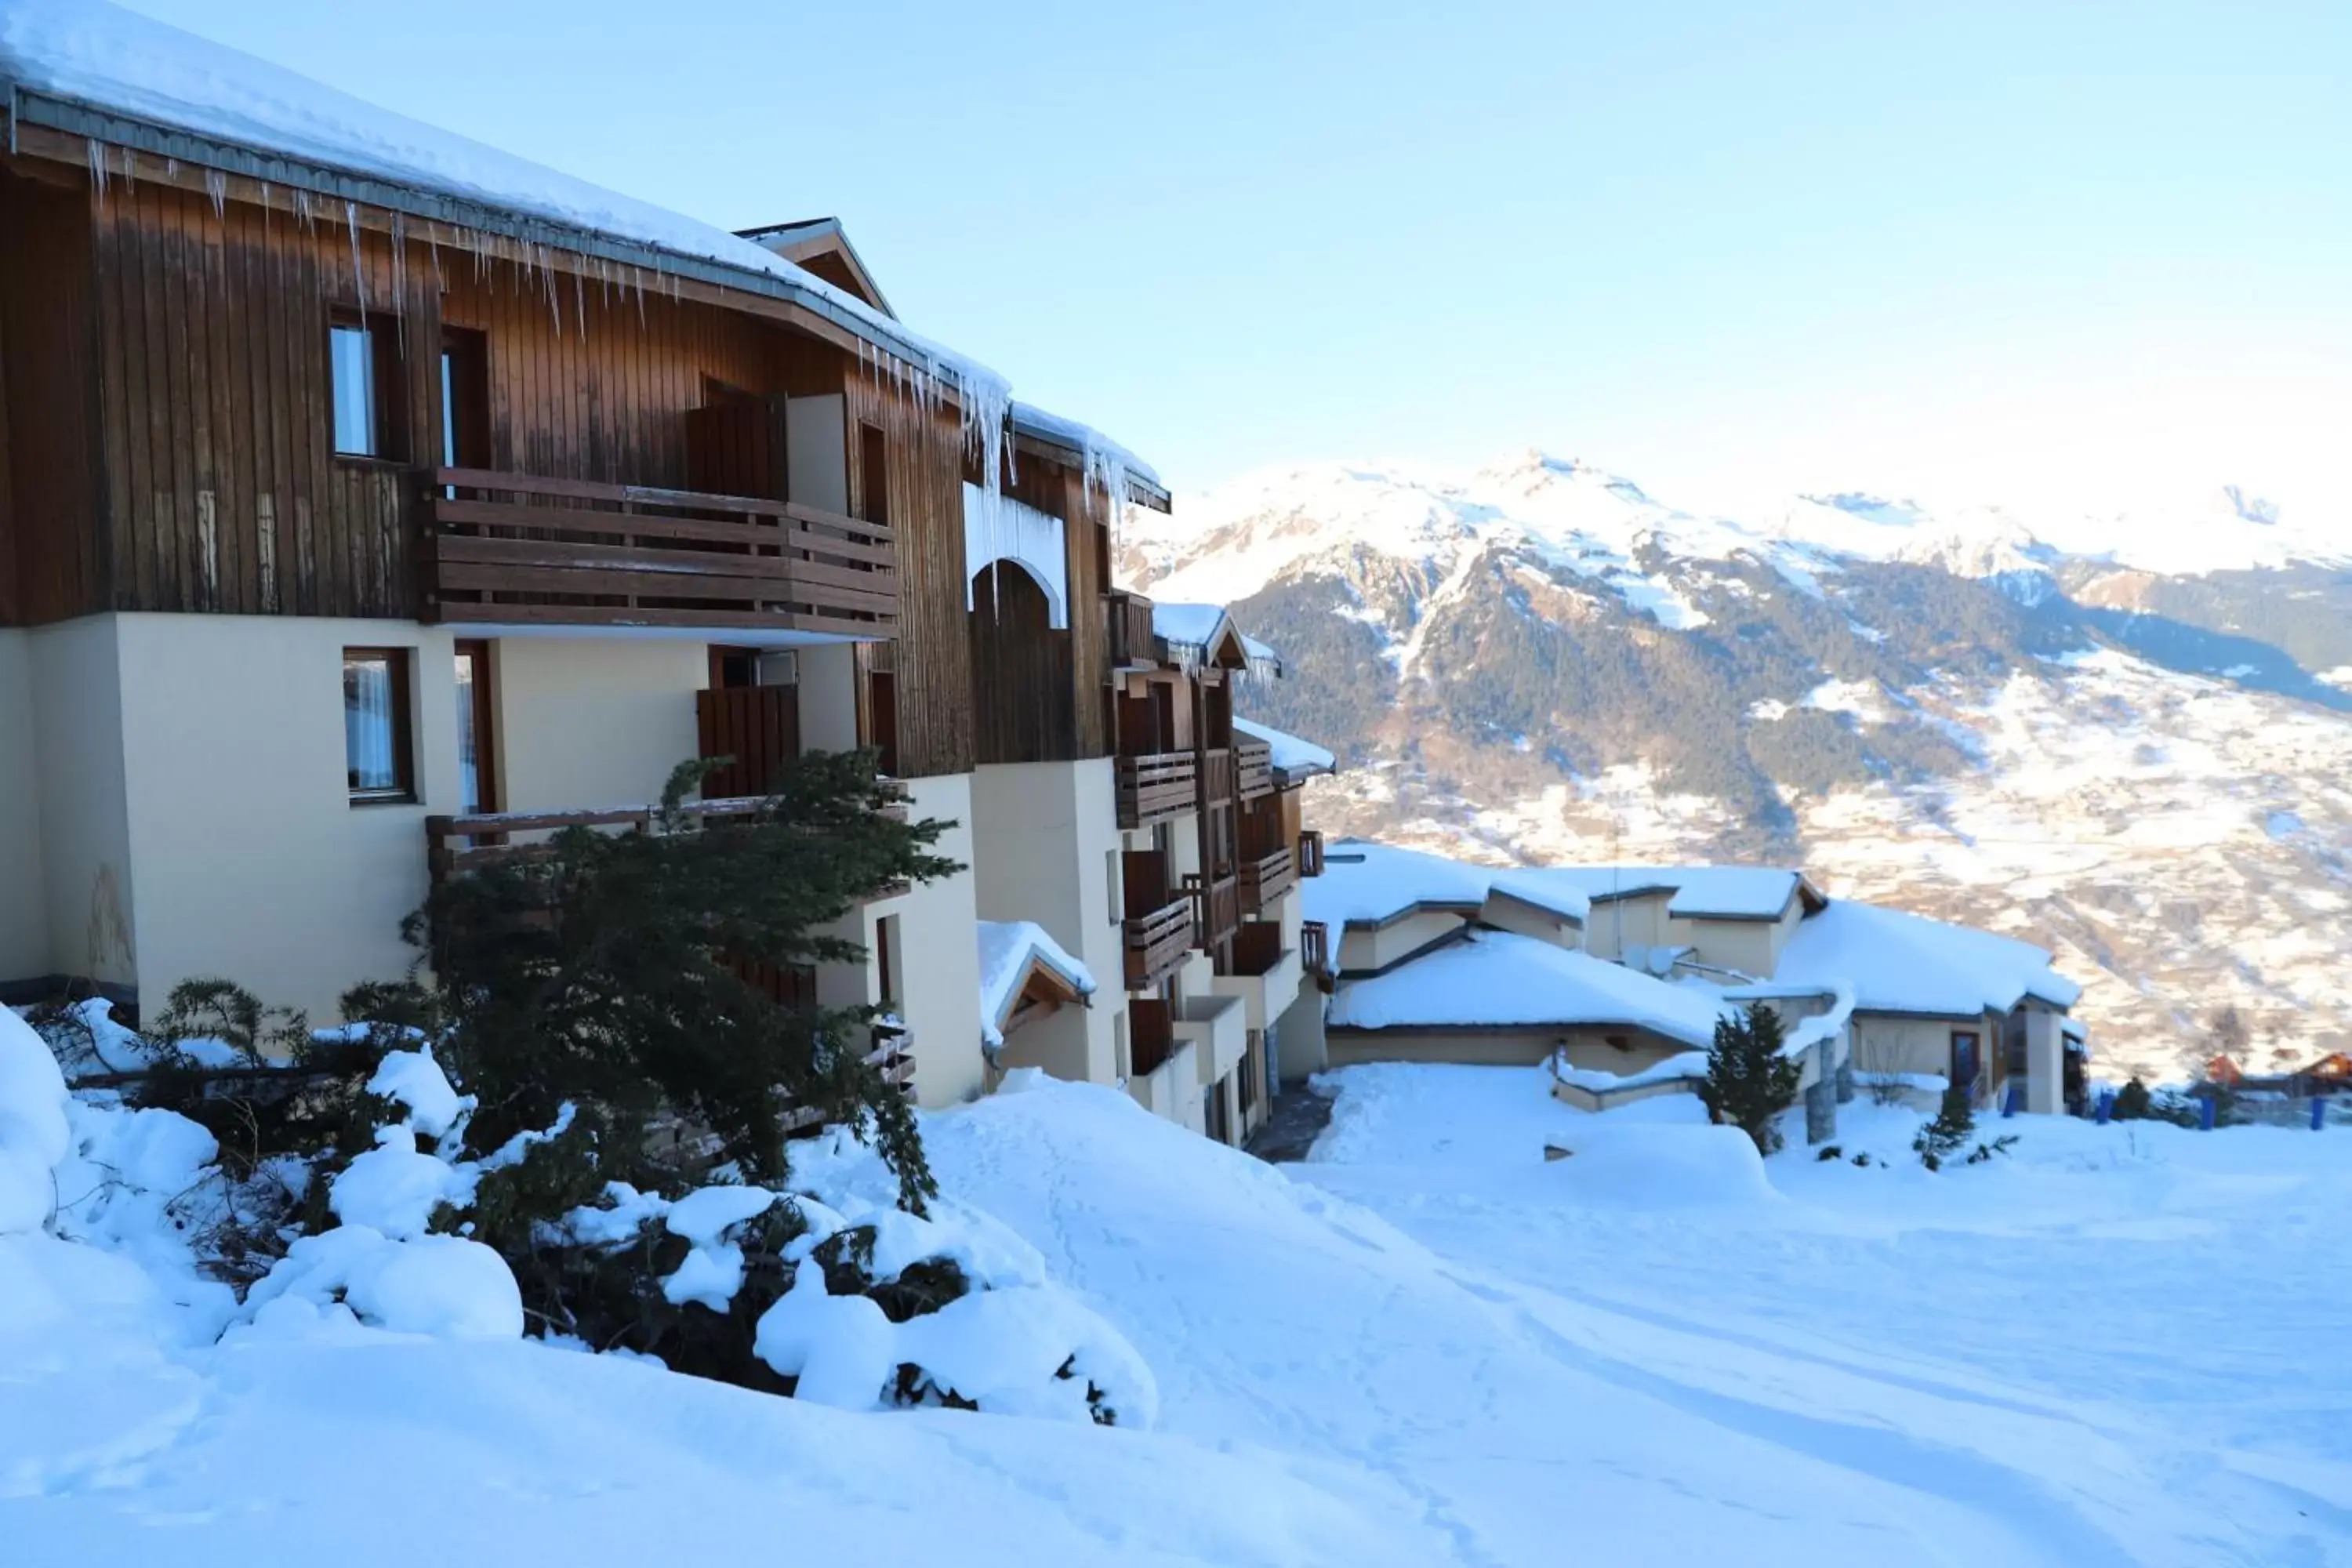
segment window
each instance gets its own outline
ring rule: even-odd
[[[488,642],[463,639],[456,644],[455,661],[458,759],[462,811],[469,815],[498,810],[492,734],[491,674]]]
[[[404,389],[395,319],[338,310],[331,317],[329,337],[332,441],[336,455],[396,460],[403,457]]]
[[[880,1003],[886,1009],[896,1012],[903,999],[899,988],[902,967],[899,955],[901,947],[899,917],[893,915],[877,921],[874,947]]]
[[[344,652],[343,673],[348,789],[353,805],[411,801],[415,798],[407,651],[400,649],[351,648]]]
[[[886,526],[890,522],[887,453],[884,432],[873,425],[860,423],[856,441],[859,467],[861,513],[863,521]]]

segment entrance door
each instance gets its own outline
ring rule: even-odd
[[[1981,1037],[1975,1031],[1953,1031],[1950,1037],[1951,1083],[1973,1096],[1980,1067]]]

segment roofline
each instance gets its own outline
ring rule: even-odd
[[[1585,930],[1587,922],[1583,916],[1572,914],[1499,887],[1490,889],[1487,902],[1499,899],[1512,902],[1574,926],[1580,931]]]
[[[894,321],[899,319],[869,268],[866,265],[838,216],[829,216],[822,218],[766,226],[734,232],[740,237],[759,244],[761,237],[780,235],[795,230],[807,230],[811,237],[826,237],[837,242],[854,276],[873,300],[875,307]]]
[[[887,318],[879,321],[845,308],[823,288],[810,288],[772,274],[523,214],[479,198],[451,195],[272,150],[199,133],[10,81],[5,83],[9,105],[9,150],[16,153],[19,123],[125,147],[157,157],[465,228],[478,230],[790,303],[919,366],[933,363],[937,354]],[[953,377],[942,377],[941,394],[961,400]]]
[[[1424,1024],[1407,1021],[1378,1026],[1327,1023],[1327,1033],[1374,1036],[1399,1031],[1449,1036],[1479,1036],[1518,1031],[1590,1028],[1612,1028],[1641,1032],[1694,1048],[1692,1037],[1667,1032],[1649,1024],[1630,1019],[1584,1016],[1570,1017],[1508,1023],[1477,1024]]]
[[[1442,900],[1415,900],[1385,916],[1370,921],[1351,919],[1342,922],[1342,931],[1377,931],[1387,929],[1418,914],[1433,912],[1457,915],[1473,920],[1483,908],[1485,900],[1473,903],[1465,903]]]
[[[1011,416],[1016,453],[1024,451],[1041,459],[1084,471],[1085,452],[1047,435],[1015,414]],[[1165,513],[1172,513],[1172,493],[1164,486],[1129,470],[1127,477],[1129,501]]]

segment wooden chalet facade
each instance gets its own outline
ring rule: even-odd
[[[392,173],[304,139],[236,141],[160,111],[135,89],[110,105],[28,81],[0,89],[0,814],[31,827],[0,847],[0,992],[14,999],[88,987],[135,1010],[189,975],[220,973],[323,1016],[345,985],[400,973],[399,917],[472,856],[568,821],[636,824],[677,761],[725,756],[704,810],[760,795],[783,756],[870,744],[966,872],[877,900],[845,924],[869,961],[779,979],[794,995],[879,1005],[902,1018],[921,1098],[939,1104],[985,1087],[973,934],[981,919],[1036,919],[1103,979],[1094,994],[1017,1011],[1005,1036],[1067,1076],[1133,1082],[1153,1108],[1237,1139],[1265,1103],[1265,990],[1302,945],[1292,891],[1304,854],[1294,792],[1276,792],[1262,743],[1234,733],[1231,684],[1249,658],[1229,624],[1213,648],[1172,650],[1148,601],[1111,581],[1117,513],[1170,502],[1156,478],[1091,432],[1009,401],[1002,382],[908,332],[833,219],[719,236],[664,214],[606,229],[552,216],[527,164],[510,199],[436,180],[431,127],[411,127],[425,163]],[[1198,1085],[1162,1069],[1197,1037]],[[608,193],[586,210],[636,213]]]

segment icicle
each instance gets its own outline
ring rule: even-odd
[[[265,181],[259,184],[260,202],[264,223],[265,247],[270,237],[272,190],[270,184]]]
[[[126,145],[122,150],[123,173],[127,190],[135,192],[137,172],[135,150]]]
[[[225,220],[227,188],[226,175],[219,170],[208,169],[205,173],[205,184],[216,217]]]
[[[584,286],[584,278],[580,270],[574,269],[573,274],[575,289],[575,313],[579,325],[579,334],[583,342],[586,341],[586,321]],[[585,258],[579,258],[580,261],[584,265]]]
[[[428,220],[428,251],[434,272],[436,292],[446,293],[447,286],[439,250],[437,221]]]
[[[103,143],[94,139],[86,139],[88,156],[95,191],[102,209],[107,194],[109,183],[107,161]]]
[[[178,177],[180,171],[180,166],[175,157],[167,157],[165,172],[167,181],[175,181]]]
[[[363,320],[367,312],[367,301],[361,259],[360,238],[355,203],[346,200],[345,205],[358,309]]]
[[[633,264],[631,268],[632,279],[635,286],[635,306],[641,331],[646,325],[645,291],[641,269]]]
[[[405,363],[408,356],[406,328],[408,303],[405,272],[405,237],[404,214],[394,211],[390,214],[390,242],[392,249],[392,286],[402,358]]]

